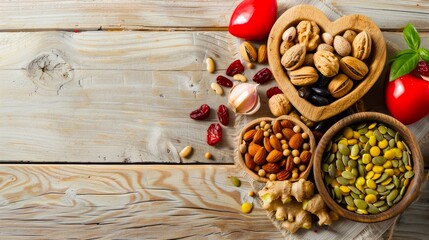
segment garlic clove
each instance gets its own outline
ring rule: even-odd
[[[237,113],[243,114],[247,114],[250,112],[257,112],[256,106],[259,105],[258,110],[260,106],[260,100],[258,95],[257,90],[258,85],[253,84],[249,83],[241,83],[234,86],[230,91],[228,102],[232,110]]]
[[[251,115],[255,113],[259,110],[261,105],[259,96],[258,95],[257,104],[254,106],[255,107],[248,112],[246,113],[242,113],[245,115]]]

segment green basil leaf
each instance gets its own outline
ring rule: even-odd
[[[404,54],[399,57],[392,63],[391,67],[389,80],[392,81],[402,76],[411,72],[416,66],[419,60],[419,53],[416,52],[412,53]]]
[[[410,23],[404,28],[403,32],[404,38],[407,44],[411,49],[418,50],[420,46],[420,37],[415,27]]]
[[[420,48],[418,51],[419,53],[421,58],[425,61],[429,63],[429,50],[424,48]]]
[[[407,54],[417,54],[417,51],[416,51],[412,49],[405,49],[403,50],[402,50],[397,53],[396,54],[390,61],[390,63],[394,62],[394,61],[402,56],[402,55]]]

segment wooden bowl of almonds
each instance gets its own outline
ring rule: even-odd
[[[380,29],[368,17],[361,15],[349,15],[332,22],[317,8],[307,5],[298,5],[284,12],[278,19],[271,30],[268,40],[268,60],[274,76],[281,90],[286,93],[289,100],[300,113],[309,119],[317,122],[334,116],[348,108],[364,95],[375,83],[382,72],[386,59],[386,45]]]
[[[320,141],[316,150],[313,168],[315,182],[318,190],[328,207],[345,218],[361,222],[377,222],[389,219],[401,213],[419,196],[421,189],[421,183],[425,180],[423,158],[419,146],[414,137],[407,127],[394,118],[384,114],[373,112],[364,112],[351,115],[339,121],[327,131]]]
[[[242,168],[255,180],[260,182],[289,180],[294,181],[307,178],[312,168],[313,157],[316,147],[315,139],[309,128],[303,123],[296,118],[285,115],[275,119],[267,117],[255,119],[247,124],[240,133],[236,158],[238,165]]]

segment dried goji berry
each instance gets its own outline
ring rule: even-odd
[[[223,104],[219,106],[218,109],[217,113],[219,121],[222,125],[227,126],[229,123],[229,115],[228,108],[224,105]]]
[[[257,83],[262,84],[272,79],[273,77],[272,72],[267,68],[263,68],[254,75],[253,80],[254,81]]]
[[[190,118],[197,120],[202,120],[207,119],[210,113],[210,108],[207,104],[203,104],[199,109],[195,110],[190,113]]]
[[[210,146],[214,146],[215,145],[221,140],[222,136],[222,129],[221,125],[217,123],[214,123],[210,125],[207,131],[207,142]]]
[[[282,90],[277,87],[271,87],[273,88],[269,88],[266,92],[267,97],[268,99],[277,94],[281,94],[283,93]]]
[[[230,64],[226,71],[226,75],[231,76],[231,77],[235,75],[236,74],[243,73],[244,71],[244,67],[241,62],[240,60],[236,60]]]
[[[220,75],[216,78],[216,82],[220,85],[221,85],[225,87],[231,87],[233,86],[233,82],[227,78],[221,75]]]

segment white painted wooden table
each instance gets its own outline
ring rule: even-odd
[[[125,238],[153,239],[158,238],[233,239],[275,239],[283,238],[258,205],[250,215],[240,213],[239,208],[243,198],[251,188],[244,180],[241,188],[232,187],[227,176],[238,174],[233,164],[234,137],[243,121],[270,114],[266,108],[250,118],[233,117],[231,126],[224,129],[224,138],[219,146],[211,147],[206,144],[206,130],[209,124],[218,120],[214,114],[205,122],[192,121],[188,116],[189,112],[206,102],[215,108],[227,98],[215,95],[209,88],[217,75],[206,73],[204,60],[209,56],[215,59],[220,74],[233,59],[239,58],[238,40],[226,32],[230,15],[239,0],[127,1],[98,0],[94,1],[38,1],[28,0],[12,1],[0,0],[0,239]],[[429,48],[429,1],[362,1],[323,1],[333,6],[339,13],[350,14],[355,13],[368,15],[380,26],[386,39],[394,46],[405,47],[400,30],[410,21],[421,31],[423,45]],[[397,239],[426,239],[429,234],[429,188],[426,184],[420,200],[412,205],[400,218],[396,226],[383,236]],[[427,118],[409,128],[423,127],[418,132],[426,166],[429,167],[429,131]],[[279,14],[289,7],[299,3],[322,4],[318,1],[291,1],[279,0]],[[177,153],[186,145],[194,145],[195,151],[190,159],[181,159]],[[202,156],[209,150],[215,158],[209,161]],[[381,101],[365,104],[378,110]],[[375,96],[380,89],[368,93]]]

